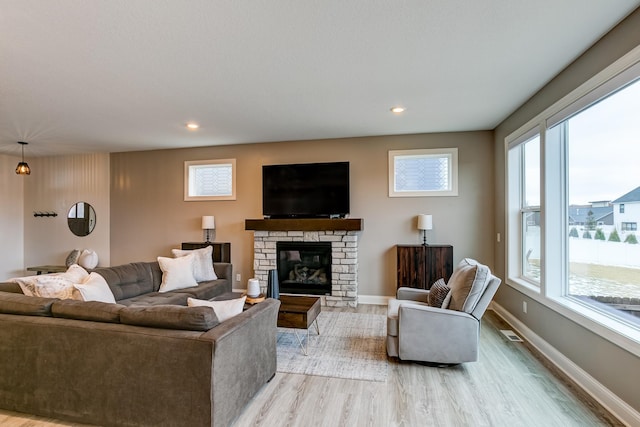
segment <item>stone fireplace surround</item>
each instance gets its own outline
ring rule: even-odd
[[[331,288],[331,294],[323,297],[325,305],[332,307],[356,307],[358,292],[358,233],[362,228],[362,219],[270,219],[260,220],[246,219],[245,224],[245,230],[254,230],[254,277],[259,279],[262,292],[266,290],[269,270],[277,269],[276,246],[277,241],[296,242],[331,242],[332,257],[331,266],[332,281]]]

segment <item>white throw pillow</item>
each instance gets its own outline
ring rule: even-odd
[[[189,255],[194,255],[193,272],[194,277],[197,282],[208,281],[217,279],[213,266],[212,254],[213,246],[208,246],[205,248],[190,250],[172,249],[172,255],[177,258]]]
[[[86,270],[77,264],[73,264],[69,266],[66,272],[61,274],[62,275],[74,283],[82,283],[88,278],[89,274]]]
[[[82,251],[82,252],[78,260],[78,264],[86,269],[94,269],[98,264],[98,256],[96,252],[92,250],[86,249]]]
[[[163,273],[162,282],[160,286],[159,292],[166,292],[174,290],[198,286],[198,285],[193,275],[193,263],[194,257],[191,255],[177,258],[159,257],[157,259],[160,267]]]
[[[74,286],[80,293],[84,301],[96,301],[115,304],[116,302],[113,294],[104,278],[99,273],[92,272],[88,276],[82,283],[75,284]]]
[[[219,321],[222,322],[242,313],[246,298],[246,296],[237,299],[214,301],[201,300],[192,298],[187,298],[187,305],[190,307],[204,306],[211,307],[214,311]]]

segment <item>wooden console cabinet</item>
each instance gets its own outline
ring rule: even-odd
[[[182,242],[182,250],[190,250],[204,248],[208,246],[213,246],[212,256],[213,262],[222,262],[231,263],[231,251],[229,242]]]
[[[397,287],[409,287],[425,289],[429,289],[434,282],[443,277],[447,282],[453,271],[453,247],[450,245],[397,245]]]

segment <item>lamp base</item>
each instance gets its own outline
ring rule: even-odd
[[[426,230],[423,230],[423,241],[422,245],[424,246],[428,246],[426,238]]]

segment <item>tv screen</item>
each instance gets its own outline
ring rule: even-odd
[[[281,165],[263,165],[263,216],[271,218],[303,218],[326,217],[344,217],[349,214],[350,205],[349,176],[349,162],[295,164]]]

